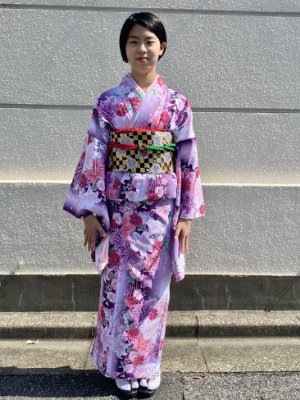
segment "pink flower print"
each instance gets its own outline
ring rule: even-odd
[[[133,365],[136,366],[137,366],[143,363],[144,361],[144,356],[142,355],[138,355],[133,361]]]
[[[164,341],[164,339],[162,339],[159,346],[159,351],[161,351],[163,347]]]
[[[153,251],[157,250],[160,251],[163,247],[163,243],[159,241],[155,241],[153,245]]]
[[[152,339],[145,340],[142,336],[138,336],[134,345],[133,346],[134,349],[137,350],[139,355],[144,355],[148,352],[149,348],[149,346],[152,342]]]
[[[162,198],[164,194],[164,188],[161,186],[157,186],[155,189],[155,193],[157,194],[159,198]]]
[[[200,171],[198,167],[197,166],[195,170],[196,174],[196,178],[198,178],[200,175]]]
[[[157,309],[153,309],[149,315],[149,319],[152,321],[156,319],[158,315],[158,311]]]
[[[160,119],[160,115],[156,114],[153,117],[151,125],[151,129],[157,129],[159,126]]]
[[[152,306],[152,308],[156,306],[157,300],[154,298],[153,298],[149,300],[148,303],[151,308]]]
[[[130,361],[133,361],[138,355],[138,353],[136,351],[132,351],[130,352],[128,357]]]
[[[140,279],[141,277],[141,272],[136,268],[132,266],[130,266],[130,273],[129,271],[130,276],[134,279]]]
[[[147,200],[150,201],[156,201],[158,198],[158,194],[156,193],[149,193],[147,196]]]
[[[100,191],[104,191],[105,189],[105,184],[103,180],[98,180],[96,184],[97,189]]]
[[[130,296],[126,298],[126,305],[131,308],[135,306],[137,302],[137,300],[134,296]]]
[[[129,220],[129,216],[127,215],[126,214],[123,218],[122,231],[122,235],[125,240],[129,240],[130,238],[129,232],[131,232],[135,230],[137,228],[132,224],[131,224]]]
[[[188,100],[186,98],[185,103],[185,107],[189,108],[189,109],[192,113],[192,108]]]
[[[134,366],[132,364],[128,364],[124,366],[124,371],[129,374],[133,372]]]
[[[111,286],[113,290],[116,290],[117,286],[117,279],[113,279],[111,282]]]
[[[187,176],[190,181],[193,182],[194,182],[196,177],[196,173],[194,171],[190,171]]]
[[[138,328],[134,327],[130,329],[129,329],[127,333],[130,340],[134,340],[139,336],[140,332],[140,330]]]
[[[141,291],[136,289],[133,293],[134,297],[136,297],[136,298],[139,302],[143,297],[142,293],[141,292]]]
[[[170,117],[167,111],[163,111],[161,117],[161,123],[164,125],[162,126],[168,125],[170,121]]]
[[[159,76],[157,79],[157,84],[158,82],[159,86],[163,87],[165,84],[165,83],[161,77]]]
[[[118,266],[120,262],[120,257],[118,253],[114,252],[109,255],[109,260],[111,264],[111,265],[116,266]]]
[[[99,179],[104,179],[105,169],[104,165],[102,164],[98,158],[94,158],[92,168],[86,172],[86,177],[91,180],[92,184],[95,184],[96,180]]]
[[[204,205],[202,204],[199,209],[199,210],[202,216],[203,214],[204,216]]]
[[[85,186],[87,183],[87,178],[85,174],[83,173],[81,177],[80,184],[81,187]]]
[[[146,270],[154,272],[158,267],[161,257],[159,256],[157,251],[156,251],[152,254],[147,253],[146,256],[146,260],[143,265]]]
[[[145,121],[143,124],[141,124],[140,128],[145,129],[149,128],[148,127],[148,125]]]
[[[127,111],[127,110],[124,104],[122,103],[121,103],[117,105],[117,115],[122,117],[126,115]]]
[[[133,213],[132,209],[128,206],[124,206],[123,208],[123,212],[124,214],[129,216]]]
[[[126,197],[129,201],[134,202],[136,196],[136,192],[132,191],[127,191],[125,197],[126,195]]]
[[[141,225],[143,221],[141,217],[137,214],[135,213],[131,215],[130,216],[130,222],[132,225],[137,226]]]
[[[147,376],[147,371],[145,370],[136,370],[135,373],[136,378],[139,379],[143,378]]]
[[[108,292],[107,295],[107,297],[109,301],[114,303],[115,301],[115,293],[111,292]]]
[[[116,194],[116,190],[114,190],[110,187],[109,186],[106,190],[106,198],[109,199],[114,199],[114,198]]]
[[[115,213],[114,212],[113,217],[118,225],[119,225],[123,222],[122,221],[120,213]]]
[[[137,110],[141,101],[140,102],[139,98],[134,96],[135,97],[132,97],[128,99],[132,107],[134,112]]]
[[[103,307],[101,307],[101,315],[102,319],[105,319],[106,318],[105,311]]]
[[[167,218],[169,214],[170,208],[169,206],[164,206],[157,208],[155,211],[155,213],[161,217],[161,218],[165,219]]]
[[[183,191],[189,191],[191,188],[191,184],[189,179],[188,178],[184,178],[182,181],[182,187]]]
[[[118,189],[119,186],[121,181],[119,180],[121,179],[115,178],[113,182],[113,189],[116,189],[114,190]]]

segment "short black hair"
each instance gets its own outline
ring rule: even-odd
[[[124,23],[120,33],[119,42],[122,58],[124,62],[129,63],[126,54],[126,44],[129,33],[133,26],[137,24],[143,26],[155,34],[159,38],[160,43],[167,42],[167,37],[165,29],[163,24],[157,16],[152,13],[148,12],[142,12],[138,13],[134,13],[129,16]],[[158,59],[159,61],[164,54],[167,48],[165,48],[163,53],[159,57]]]

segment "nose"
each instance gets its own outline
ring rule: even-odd
[[[138,50],[139,53],[145,53],[147,51],[145,46],[144,43],[141,43],[141,44]]]

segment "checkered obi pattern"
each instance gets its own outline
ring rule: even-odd
[[[150,130],[138,128],[129,128],[120,130],[110,129],[110,141],[108,146],[107,171],[114,171],[138,173],[169,173],[174,172],[174,160],[176,144],[174,142],[172,133],[166,130]]]

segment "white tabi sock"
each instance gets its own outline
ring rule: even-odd
[[[116,379],[116,384],[119,389],[129,391],[131,390],[131,386],[129,381],[128,380]]]
[[[156,373],[152,374],[149,378],[142,378],[140,381],[140,386],[146,387],[151,390],[154,390],[158,388],[160,384],[161,380],[161,370],[159,369]]]
[[[138,381],[136,379],[132,380],[131,381],[131,387],[130,385],[130,381],[128,380],[126,380],[116,379],[116,383],[118,388],[129,391],[130,391],[132,387],[132,389],[138,389],[139,385]]]
[[[132,380],[131,384],[132,382],[132,389],[138,389],[139,388],[139,384],[137,380]]]

